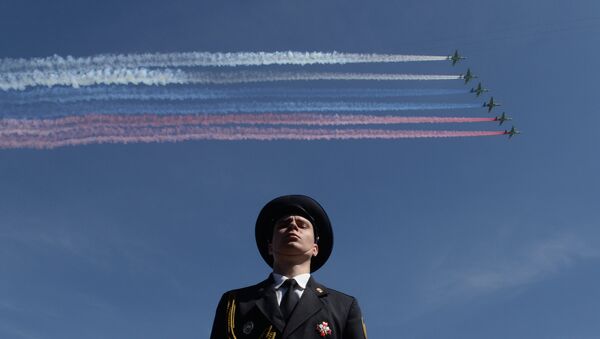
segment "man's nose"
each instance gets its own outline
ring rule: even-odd
[[[297,222],[296,219],[297,218],[292,218],[292,219],[288,225],[288,227],[298,228],[299,227]]]

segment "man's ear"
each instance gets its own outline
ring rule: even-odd
[[[319,248],[317,243],[313,244],[313,252],[312,256],[315,257],[318,255]]]

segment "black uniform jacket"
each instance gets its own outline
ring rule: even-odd
[[[249,338],[274,339],[304,339],[315,338],[338,339],[366,339],[366,329],[362,319],[360,308],[355,298],[334,290],[329,289],[318,283],[311,277],[299,301],[286,324],[278,305],[274,288],[273,278],[269,278],[256,285],[227,292],[223,295],[217,308],[210,339],[245,339]]]

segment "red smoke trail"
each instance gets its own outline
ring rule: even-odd
[[[223,140],[230,141],[253,140],[265,141],[282,140],[297,140],[302,141],[325,140],[374,139],[431,138],[470,137],[504,135],[504,131],[437,131],[362,129],[328,129],[229,127],[182,126],[153,128],[155,127],[136,128],[107,126],[97,126],[90,129],[70,129],[56,133],[51,131],[46,135],[38,135],[8,134],[0,135],[0,148],[32,148],[45,149],[59,147],[103,143],[175,142],[194,140]]]
[[[135,115],[95,115],[73,116],[51,119],[0,119],[0,134],[4,132],[18,130],[25,132],[29,130],[33,132],[51,129],[74,128],[90,128],[103,125],[131,127],[141,126],[152,127],[198,125],[221,125],[228,124],[251,125],[261,124],[270,125],[299,125],[318,126],[388,124],[441,123],[459,123],[492,122],[495,118],[443,117],[420,117],[364,115],[356,114],[324,114],[302,113],[283,114],[263,113],[259,114],[240,114],[180,115],[155,115],[151,114]]]

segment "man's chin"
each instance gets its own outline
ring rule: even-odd
[[[306,256],[310,256],[306,253],[310,251],[300,248],[296,246],[286,246],[288,247],[282,249],[279,253],[281,255],[292,257]]]

